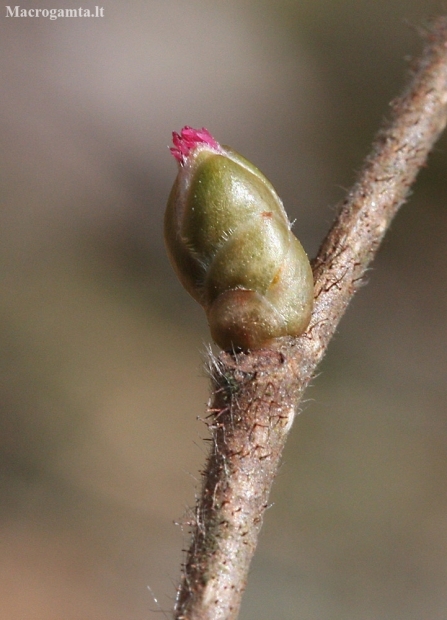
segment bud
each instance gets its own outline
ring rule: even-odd
[[[206,129],[196,130],[185,126],[179,134],[173,133],[172,153],[179,163],[179,171],[170,195],[165,216],[165,242],[170,259],[183,287],[204,307],[213,339],[221,348],[249,350],[268,346],[274,339],[284,336],[299,336],[309,324],[313,301],[313,277],[307,255],[293,233],[282,203],[272,186],[259,170],[241,156],[216,142]]]

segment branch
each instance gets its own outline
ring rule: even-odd
[[[205,471],[203,489],[196,508],[192,539],[178,593],[175,611],[175,620],[231,620],[237,617],[250,563],[255,550],[271,487],[277,471],[286,439],[303,392],[310,380],[351,298],[357,289],[392,219],[407,196],[408,191],[430,150],[444,128],[447,120],[447,17],[437,19],[425,34],[426,45],[410,84],[402,96],[392,102],[392,119],[380,132],[356,183],[342,204],[339,213],[314,262],[315,304],[310,326],[300,338],[280,340],[276,348],[263,349],[247,354],[222,352],[217,358],[210,356],[213,395],[210,401],[207,421],[211,434],[212,447]]]

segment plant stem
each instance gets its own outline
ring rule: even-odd
[[[217,357],[210,356],[213,395],[210,402],[208,422],[212,445],[205,471],[203,489],[197,504],[191,544],[184,567],[175,609],[175,620],[233,620],[237,617],[250,563],[255,550],[270,490],[278,468],[285,442],[302,395],[324,353],[342,315],[360,283],[393,217],[405,199],[412,183],[447,121],[447,16],[436,20],[425,34],[426,45],[408,88],[401,97],[392,102],[392,118],[379,133],[356,183],[341,206],[337,218],[322,245],[313,265],[315,284],[315,304],[310,327],[299,339],[282,339],[275,348],[235,354],[223,352]]]

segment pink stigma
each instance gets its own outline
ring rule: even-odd
[[[188,126],[184,126],[179,135],[176,131],[172,133],[174,146],[170,148],[171,153],[178,162],[183,166],[189,154],[199,145],[203,144],[207,145],[214,149],[220,150],[220,145],[205,128],[199,129],[195,129]]]

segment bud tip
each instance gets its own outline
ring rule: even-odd
[[[171,153],[182,166],[191,152],[199,145],[207,145],[216,150],[220,150],[220,145],[213,137],[206,128],[199,129],[195,129],[189,126],[184,126],[180,133],[174,132],[172,134],[174,146],[170,148]]]

